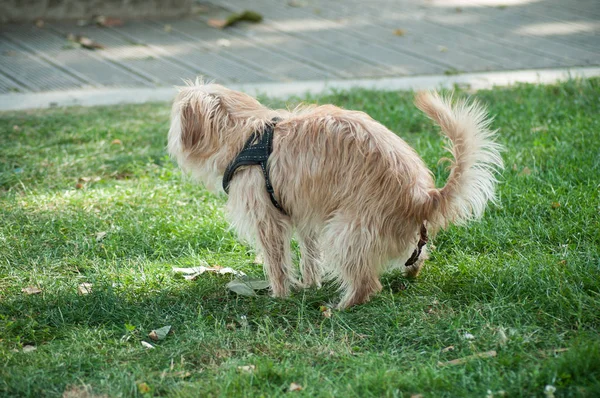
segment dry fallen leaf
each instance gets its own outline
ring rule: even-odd
[[[548,127],[544,125],[540,125],[542,126],[536,126],[531,128],[531,132],[535,132],[546,131],[548,130]]]
[[[83,283],[78,286],[78,294],[81,295],[86,295],[92,293],[92,284],[90,283]]]
[[[218,39],[216,42],[217,45],[221,47],[230,47],[231,45],[231,41],[227,39]]]
[[[456,365],[460,365],[466,363],[471,360],[479,358],[487,358],[494,357],[498,354],[497,353],[495,350],[493,350],[489,351],[475,354],[461,358],[456,359],[446,362],[438,362],[438,365],[441,366]]]
[[[423,395],[421,394],[414,394],[409,398],[423,398]]]
[[[24,345],[22,351],[25,353],[31,352],[36,350],[37,348],[37,347],[30,345]]]
[[[227,22],[225,20],[217,19],[209,19],[207,22],[208,25],[214,28],[221,29],[223,29],[226,25]]]
[[[467,340],[471,340],[475,339],[475,336],[470,333],[469,334],[468,332],[463,335],[463,338]]]
[[[154,341],[157,341],[164,340],[170,331],[172,326],[168,325],[155,330],[153,330],[149,333],[148,337]]]
[[[499,328],[497,334],[498,338],[498,342],[500,345],[504,345],[508,342],[508,338],[503,328]]]
[[[552,202],[551,207],[555,209],[560,207],[560,203],[556,202]]]
[[[235,270],[230,267],[226,267],[224,268],[218,265],[210,267],[205,261],[202,261],[202,265],[196,267],[184,268],[173,267],[173,271],[176,273],[181,273],[185,274],[184,278],[188,280],[193,280],[204,273],[207,272],[217,273],[223,275],[227,274],[231,274],[237,276],[243,276],[247,275],[244,272]]]
[[[150,349],[154,349],[155,347],[151,344],[145,341],[141,341],[142,346],[145,348]]]
[[[105,237],[107,234],[107,232],[103,231],[99,232],[97,232],[95,236],[97,242],[101,242]]]
[[[529,175],[531,174],[531,170],[527,167],[524,167],[522,171],[521,170],[520,175]]]
[[[455,347],[451,345],[451,346],[446,347],[440,351],[443,353],[450,352],[450,351],[454,351]]]
[[[259,253],[258,253],[253,261],[254,264],[263,264],[264,261],[262,255]]]
[[[67,387],[63,393],[61,398],[108,398],[107,394],[95,394],[90,386],[85,384],[80,386],[71,385]]]
[[[326,306],[322,306],[321,305],[320,310],[322,314],[325,318],[331,318],[332,314],[332,309]]]
[[[396,29],[393,31],[394,35],[399,36],[404,36],[406,33],[406,31],[402,29]]]
[[[144,382],[142,382],[137,384],[138,390],[141,394],[149,393],[151,390],[150,386],[146,383]]]
[[[115,140],[111,141],[111,145],[122,145],[122,141],[119,139],[113,139]]]
[[[295,391],[300,391],[304,388],[302,386],[294,382],[293,381],[290,385],[289,390],[290,392]]]
[[[76,42],[78,43],[84,48],[91,50],[99,49],[103,49],[106,47],[84,36],[76,36]]]
[[[253,297],[251,296],[256,296],[256,294],[253,288],[247,284],[242,281],[238,280],[234,280],[230,282],[226,285],[228,289],[240,295]]]
[[[245,365],[243,366],[238,366],[237,369],[242,372],[251,373],[255,370],[255,365]]]
[[[101,16],[96,16],[98,17],[94,18],[94,22],[99,26],[106,27],[121,26],[124,24],[122,19],[109,17]]]
[[[27,287],[22,289],[22,292],[28,294],[28,295],[37,294],[41,293],[42,291],[41,289],[35,286],[29,286]]]
[[[14,125],[13,128],[14,131],[18,131],[20,130],[20,126],[16,125]]]
[[[81,183],[77,183],[75,186],[76,189],[83,189],[84,187],[85,186]]]

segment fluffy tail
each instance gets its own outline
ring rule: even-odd
[[[440,97],[436,92],[421,92],[416,95],[415,105],[440,126],[443,132],[450,140],[451,145],[446,149],[454,156],[450,168],[451,172],[446,184],[443,188],[430,191],[430,200],[427,211],[429,221],[438,227],[445,227],[450,222],[460,224],[481,217],[488,201],[495,201],[496,172],[503,168],[503,162],[500,153],[502,147],[494,141],[495,132],[489,129],[491,120],[487,116],[485,108],[478,104],[459,101],[452,107],[450,98]]]

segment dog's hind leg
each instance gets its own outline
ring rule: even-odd
[[[311,230],[298,230],[298,236],[301,255],[300,266],[302,274],[302,283],[304,287],[316,286],[317,288],[321,288],[321,277],[322,273],[321,264],[321,248],[318,241],[318,234]]]
[[[346,225],[330,228],[326,231],[323,247],[327,247],[325,254],[325,263],[331,275],[341,283],[340,289],[343,293],[337,309],[343,309],[366,302],[375,293],[381,290],[382,286],[379,280],[380,251],[377,246],[377,234],[357,226]]]

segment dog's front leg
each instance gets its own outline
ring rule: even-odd
[[[257,245],[260,252],[263,256],[264,270],[269,280],[273,296],[278,297],[284,297],[288,295],[292,284],[299,283],[294,273],[290,244],[293,229],[289,217],[281,213],[272,203],[264,186],[264,178],[261,171],[257,168],[249,168],[238,172],[231,183],[227,205],[229,219],[241,238]]]
[[[266,218],[259,219],[256,226],[257,232],[257,241],[264,256],[264,264],[265,272],[270,282],[273,297],[285,297],[289,294],[291,281],[294,279],[290,246],[290,242],[292,229],[288,224],[279,222],[267,216]]]

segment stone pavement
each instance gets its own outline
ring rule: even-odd
[[[200,3],[195,12],[186,19],[143,21],[126,20],[122,26],[103,27],[74,21],[46,21],[42,24],[7,24],[0,26],[0,109],[18,108],[18,102],[39,94],[74,93],[78,95],[105,93],[169,93],[172,86],[199,75],[225,85],[261,87],[307,86],[329,82],[375,81],[418,76],[452,76],[492,71],[539,70],[561,70],[584,67],[596,74],[600,65],[600,0],[253,0],[214,0]],[[260,24],[244,23],[221,30],[208,25],[207,20],[222,18],[248,8],[265,16]],[[103,45],[103,49],[90,50],[79,47],[66,38],[81,35]]]

